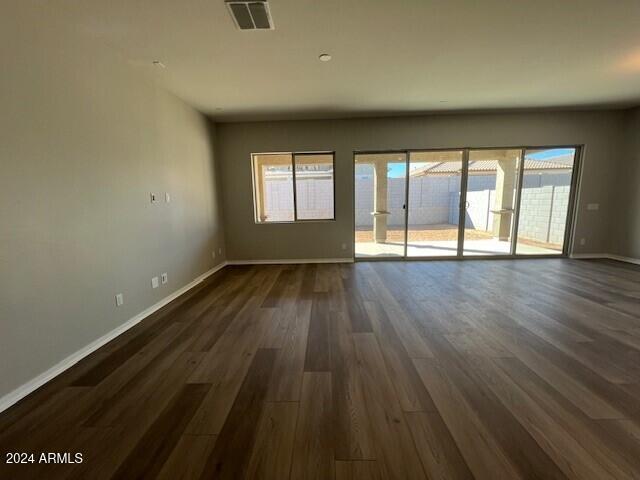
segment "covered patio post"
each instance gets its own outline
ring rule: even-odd
[[[387,177],[388,163],[387,159],[379,159],[374,162],[374,212],[372,212],[373,218],[374,240],[377,244],[386,242],[387,236],[387,224],[389,212],[387,210],[387,203],[388,181]]]
[[[517,161],[512,158],[505,158],[497,161],[496,184],[493,215],[493,235],[501,241],[508,241],[511,233],[511,226],[514,204],[514,195],[517,176]]]

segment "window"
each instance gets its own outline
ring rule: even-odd
[[[298,221],[334,220],[334,152],[310,152],[308,153],[269,153],[252,155],[253,170],[255,219],[257,223],[291,222]]]
[[[394,152],[356,152],[354,156],[354,233],[356,257],[405,257],[422,258],[498,256],[505,257],[566,255],[571,231],[571,224],[580,155],[580,145],[570,146],[442,149],[424,150],[402,150]]]

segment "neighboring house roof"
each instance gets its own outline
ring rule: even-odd
[[[525,157],[525,171],[546,171],[567,172],[571,171],[573,163],[573,155],[563,155],[548,160],[530,159]],[[413,177],[422,176],[433,176],[438,175],[443,176],[458,175],[461,171],[461,166],[460,162],[425,162],[424,166],[411,171],[409,175]],[[498,160],[483,160],[475,161],[471,160],[469,163],[469,174],[474,175],[490,173],[495,171],[498,166]]]

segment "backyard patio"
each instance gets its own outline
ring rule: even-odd
[[[407,233],[407,257],[457,256],[458,232],[458,225],[446,224],[436,225],[425,225],[409,226]],[[355,250],[357,256],[387,256],[404,255],[404,230],[392,227],[387,232],[387,241],[374,243],[373,229],[360,226],[355,233]],[[510,241],[502,241],[493,237],[492,232],[470,229],[466,229],[464,237],[464,255],[506,255],[510,253]],[[534,255],[557,254],[562,251],[561,245],[534,240],[520,237],[517,243],[518,253]]]

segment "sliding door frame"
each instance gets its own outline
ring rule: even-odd
[[[469,170],[469,149],[462,149],[462,169],[460,183],[459,211],[458,222],[458,239],[456,259],[462,259],[464,256],[464,233],[466,222],[466,210]],[[432,258],[436,259],[442,257],[421,257],[424,258]]]
[[[585,145],[579,145],[565,148],[575,148],[574,159],[570,191],[565,228],[563,250],[563,256],[567,257],[571,254],[570,247],[573,244],[578,211],[577,206],[579,195],[579,191],[581,183],[582,167]]]
[[[405,150],[403,153],[405,157],[405,196],[403,210],[404,208],[404,219],[405,223],[404,227],[404,249],[402,259],[406,259],[408,250],[408,231],[409,193],[409,164],[410,166],[409,159],[410,154],[408,150]]]
[[[584,148],[584,144],[565,144],[563,145],[498,146],[430,148],[374,150],[354,150],[352,160],[353,202],[354,261],[400,261],[413,260],[424,261],[461,260],[524,259],[549,258],[565,258],[569,256],[574,236],[575,222],[577,214],[576,202],[577,202]],[[462,170],[458,225],[458,243],[456,256],[407,256],[408,242],[408,233],[410,162],[410,156],[412,152],[441,152],[444,151],[462,151]],[[468,185],[469,169],[469,153],[473,150],[520,150],[520,162],[518,175],[510,254],[502,255],[494,255],[464,256],[464,230],[466,222],[466,197]],[[357,155],[376,154],[395,154],[405,154],[406,167],[405,180],[405,234],[404,255],[393,257],[357,257],[355,251],[355,168]],[[518,228],[520,212],[525,158],[526,152],[532,150],[558,149],[569,148],[574,149],[574,155],[570,185],[570,193],[565,223],[564,239],[562,252],[555,254],[516,254]]]
[[[526,148],[522,148],[520,151],[520,159],[518,167],[518,176],[516,184],[516,193],[513,223],[511,235],[510,255],[515,257],[516,253],[519,224],[520,211],[522,190],[523,190],[523,181],[524,177]],[[574,159],[575,157],[575,151],[574,153]]]
[[[353,235],[353,261],[397,261],[405,260],[407,257],[408,231],[408,213],[409,161],[409,150],[405,149],[389,149],[387,150],[354,150],[352,156],[352,172],[353,190],[352,203],[353,209],[352,213],[353,225],[352,231]],[[355,176],[356,158],[359,155],[366,155],[368,154],[382,155],[387,154],[391,155],[393,154],[404,155],[405,159],[405,187],[404,210],[404,218],[405,222],[404,231],[403,255],[372,257],[357,257],[355,249],[355,239],[356,199],[356,180]],[[334,210],[335,208],[335,199],[334,201]]]

